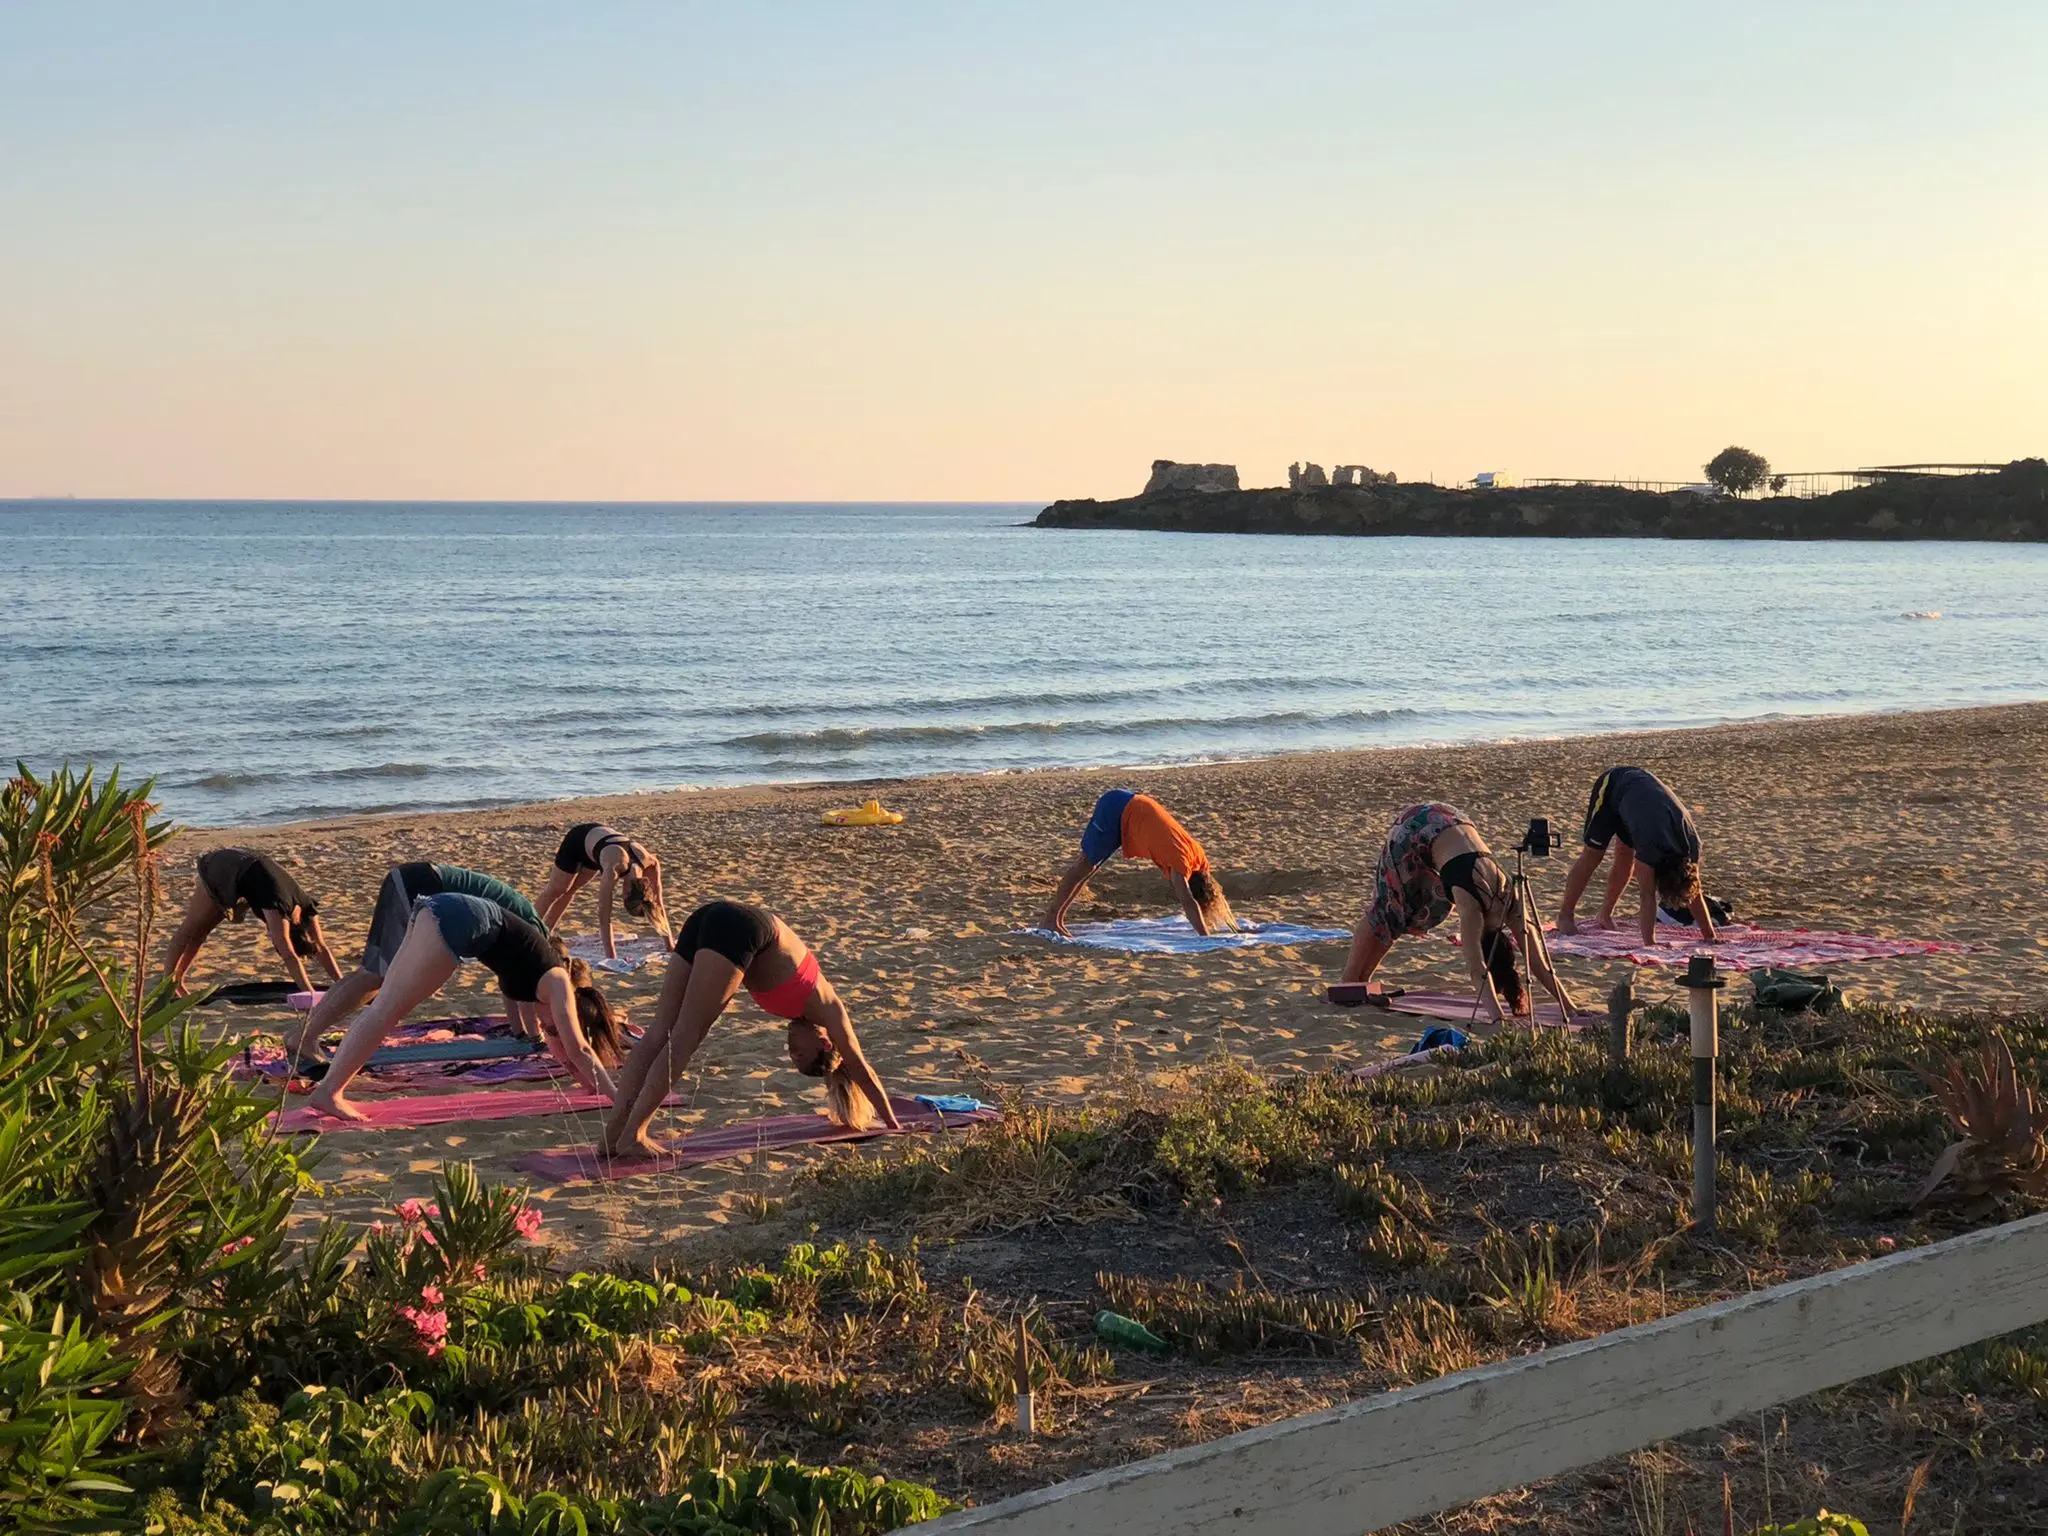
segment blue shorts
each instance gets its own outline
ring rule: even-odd
[[[444,943],[452,954],[462,959],[476,959],[484,947],[497,937],[506,923],[503,909],[483,899],[456,893],[442,893],[420,898],[415,909],[423,907],[432,912]]]
[[[1122,847],[1122,822],[1124,811],[1137,792],[1126,789],[1111,789],[1098,799],[1081,837],[1081,853],[1092,864],[1099,865],[1118,854]]]

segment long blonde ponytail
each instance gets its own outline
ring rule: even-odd
[[[825,1077],[825,1084],[829,1115],[837,1125],[856,1131],[870,1131],[881,1123],[881,1116],[864,1089],[854,1080],[846,1067],[842,1064],[833,1068]]]

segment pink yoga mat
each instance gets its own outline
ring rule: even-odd
[[[663,1155],[653,1159],[604,1159],[590,1146],[552,1149],[527,1155],[513,1165],[520,1170],[555,1183],[594,1182],[676,1170],[749,1155],[758,1150],[863,1140],[873,1137],[966,1126],[999,1118],[995,1111],[939,1114],[909,1098],[892,1097],[891,1103],[903,1126],[902,1133],[881,1129],[861,1133],[838,1126],[821,1113],[764,1118],[692,1132],[668,1144]]]
[[[1897,957],[1968,951],[1968,945],[1929,940],[1893,939],[1822,930],[1768,930],[1733,924],[1718,929],[1715,941],[1704,943],[1697,928],[1685,925],[1660,924],[1656,946],[1644,947],[1634,922],[1606,931],[1584,931],[1568,937],[1551,932],[1546,939],[1553,954],[1605,960],[1626,960],[1638,965],[1682,966],[1695,953],[1712,953],[1719,968],[1729,971],[1820,966]]]
[[[1481,1019],[1481,1011],[1474,997],[1423,991],[1406,991],[1382,1010],[1369,1003],[1358,1009],[1360,1013],[1388,1012],[1464,1026]],[[1553,1001],[1537,1000],[1534,1009],[1534,1025],[1542,1027],[1565,1027],[1561,1011]],[[1510,1019],[1508,1027],[1529,1027],[1530,1019]]]
[[[509,1091],[485,1091],[382,1099],[359,1105],[366,1117],[366,1122],[340,1120],[305,1106],[288,1109],[273,1117],[283,1133],[416,1129],[444,1125],[572,1113],[606,1115],[612,1107],[610,1100],[599,1094],[540,1089]],[[681,1101],[672,1098],[666,1102],[673,1106]]]

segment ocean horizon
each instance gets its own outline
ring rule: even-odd
[[[1322,538],[1041,530],[1025,526],[1043,503],[577,503],[109,501],[65,499],[0,502],[0,742],[32,767],[93,762],[156,779],[167,811],[190,824],[217,826],[408,810],[460,809],[631,791],[1237,759],[1304,751],[1539,738],[1765,719],[2019,702],[2048,695],[2048,548],[2030,545]]]

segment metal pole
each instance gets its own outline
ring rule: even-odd
[[[1697,1233],[1712,1235],[1716,1225],[1715,1137],[1716,1133],[1716,1064],[1718,1053],[1717,992],[1726,984],[1716,972],[1712,955],[1695,955],[1689,960],[1684,982],[1689,994],[1693,1091],[1694,1224]]]

